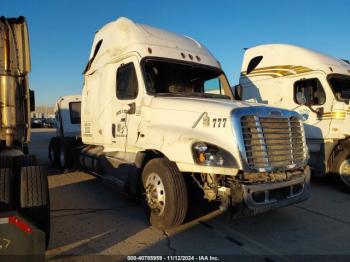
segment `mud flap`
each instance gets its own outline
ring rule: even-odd
[[[23,217],[14,211],[15,212],[5,212],[0,215],[0,261],[28,261],[32,262],[45,261],[45,233],[36,227]]]

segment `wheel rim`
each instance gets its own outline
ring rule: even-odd
[[[345,184],[350,187],[350,159],[347,159],[343,161],[340,166],[339,173],[340,177],[344,184]]]
[[[154,173],[151,173],[146,180],[145,187],[146,198],[148,205],[154,213],[160,216],[164,213],[165,205],[166,204],[165,199],[166,201],[164,185],[161,179],[158,174]]]

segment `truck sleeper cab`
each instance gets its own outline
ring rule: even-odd
[[[287,110],[256,104],[234,101],[230,86],[218,62],[204,46],[195,40],[148,26],[137,24],[126,18],[121,18],[105,26],[96,33],[88,64],[84,71],[81,111],[81,135],[84,146],[80,155],[80,164],[94,174],[131,193],[143,192],[150,211],[150,221],[155,227],[164,228],[180,225],[184,220],[187,212],[188,200],[185,178],[192,177],[203,190],[204,197],[210,201],[221,201],[223,207],[238,206],[254,214],[305,200],[309,193],[309,169],[306,163],[308,158],[302,122],[299,114]]]
[[[350,146],[349,142],[350,130],[350,109],[349,105],[350,93],[350,63],[315,51],[296,46],[283,44],[272,44],[258,46],[247,50],[244,55],[240,80],[240,87],[237,91],[241,99],[245,101],[255,101],[296,111],[301,114],[305,126],[306,138],[310,153],[310,159],[309,163],[315,174],[334,174],[338,175],[344,186],[350,190]]]

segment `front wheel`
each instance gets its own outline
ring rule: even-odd
[[[340,152],[335,158],[333,172],[337,175],[338,175],[340,180],[345,187],[348,192],[350,192],[350,148],[345,148],[344,151]]]
[[[164,229],[176,226],[182,224],[186,216],[188,204],[186,183],[182,174],[178,169],[176,165],[168,160],[163,158],[156,158],[158,159],[153,159],[148,162],[145,167],[142,174],[142,179],[145,192],[145,196],[148,206],[150,223],[157,228]]]

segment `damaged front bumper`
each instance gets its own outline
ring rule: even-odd
[[[241,184],[239,190],[237,191],[238,188],[232,188],[231,197],[232,195],[232,203],[243,203],[249,213],[256,214],[268,211],[269,210],[294,204],[305,200],[309,197],[310,179],[310,170],[308,166],[304,170],[302,175],[287,181],[279,182],[273,182],[257,184]]]

